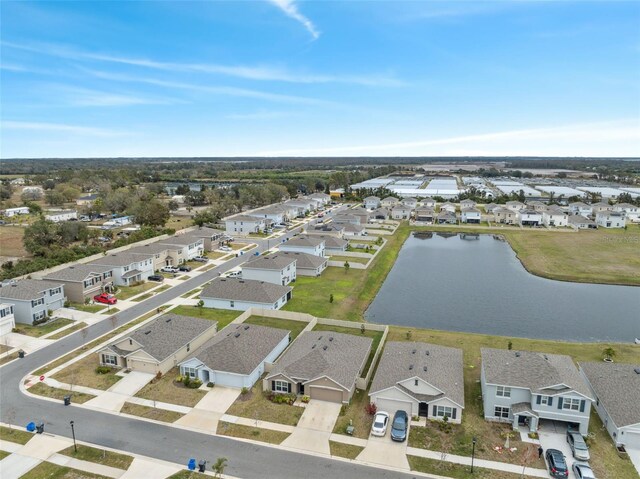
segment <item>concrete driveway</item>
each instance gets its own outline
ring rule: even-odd
[[[627,449],[627,451],[628,455],[639,475],[640,475],[640,449]]]
[[[123,378],[107,390],[110,392],[127,396],[133,396],[148,383],[154,378],[154,374],[133,371],[123,376]]]
[[[215,433],[220,419],[238,397],[241,391],[240,389],[216,386],[204,396],[189,413],[188,413],[174,423],[194,428],[201,429]]]
[[[330,454],[329,439],[341,408],[341,404],[323,401],[311,400],[307,405],[304,412],[292,434],[282,442],[283,446],[326,454]]]
[[[538,431],[540,444],[546,453],[547,449],[555,449],[559,450],[564,454],[569,470],[569,479],[575,479],[575,476],[571,468],[575,460],[573,457],[572,452],[566,440],[566,435],[567,427],[566,423],[545,420],[541,420]]]
[[[367,445],[361,453],[357,457],[358,460],[372,464],[377,464],[409,470],[410,468],[406,455],[407,449],[407,441],[401,442],[392,441],[390,437],[390,426],[384,437],[379,437],[370,435]]]

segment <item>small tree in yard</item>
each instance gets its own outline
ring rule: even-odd
[[[407,340],[411,340],[412,336],[412,331],[410,330],[406,332],[406,338]]]
[[[329,302],[332,303],[334,302],[334,296],[332,292],[329,297]]]
[[[360,331],[361,329],[361,334],[365,334],[365,326],[363,322],[361,325]]]
[[[602,351],[603,358],[606,360],[610,360],[611,361],[616,356],[616,352],[615,349],[610,346],[609,346]]]
[[[348,272],[350,268],[350,265],[348,261],[345,261],[344,266],[345,272]]]
[[[522,458],[522,465],[523,467],[521,477],[524,478],[525,474],[526,467],[527,467],[535,461],[537,452],[534,447],[527,447],[523,453]]]
[[[199,300],[196,306],[197,306],[198,310],[200,315],[202,315],[202,309],[204,306],[204,302],[203,300]]]
[[[214,473],[214,477],[220,478],[224,472],[225,467],[226,469],[227,463],[227,458],[223,457],[219,457],[216,461],[212,466],[213,471]]]
[[[509,340],[508,343],[508,350],[512,350],[513,346],[513,344],[511,340]]]

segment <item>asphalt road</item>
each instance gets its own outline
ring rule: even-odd
[[[47,363],[112,330],[115,326],[112,321],[106,320],[86,328],[88,333],[84,339],[79,332],[70,335],[21,359],[0,367],[0,416],[3,422],[19,425],[34,421],[44,421],[46,432],[68,437],[72,436],[68,421],[74,420],[76,439],[94,444],[186,465],[189,458],[204,459],[212,462],[221,457],[228,458],[227,474],[249,479],[296,477],[324,479],[331,477],[341,479],[382,478],[410,478],[414,475],[384,470],[316,456],[286,451],[279,448],[252,444],[223,437],[204,434],[73,406],[67,407],[60,404],[23,395],[18,385],[25,375]],[[173,299],[217,277],[219,273],[239,265],[251,257],[251,253],[230,260],[222,265],[183,282],[130,308],[115,314],[117,327],[161,306]],[[273,241],[280,241],[295,234],[298,230],[294,230],[277,240],[269,240],[269,246],[274,246]],[[267,245],[267,240],[251,240],[259,244],[258,251],[263,251]]]

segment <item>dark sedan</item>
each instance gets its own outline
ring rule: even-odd
[[[395,414],[393,419],[390,436],[393,441],[401,442],[405,441],[407,437],[408,423],[408,416],[406,412],[402,410],[398,410]]]
[[[547,449],[545,456],[546,456],[547,464],[551,477],[561,479],[567,478],[569,473],[565,458],[562,452],[556,449]]]

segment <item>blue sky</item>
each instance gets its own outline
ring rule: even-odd
[[[2,1],[1,53],[1,157],[293,155],[297,156],[484,155],[640,156],[640,2],[538,1],[461,2],[457,1],[323,1],[266,0],[217,2],[155,1]]]

